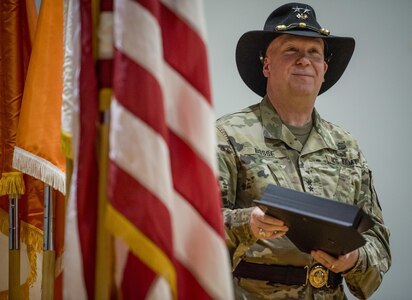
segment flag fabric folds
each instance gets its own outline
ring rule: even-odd
[[[14,148],[13,167],[46,183],[61,192],[65,194],[65,161],[61,146],[60,138],[62,94],[63,30],[63,0],[43,0],[41,4],[38,22],[26,81],[21,109],[15,150]]]
[[[209,83],[204,20],[201,1],[183,0],[128,0],[100,1],[99,6],[93,1],[68,0],[65,4],[65,42],[72,46],[65,54],[63,72],[63,90],[68,90],[69,124],[67,131],[71,137],[73,171],[66,216],[64,290],[64,299],[94,299],[96,295],[96,234],[102,226],[113,236],[115,296],[119,299],[233,299],[230,263],[225,243],[215,156],[214,116]],[[109,201],[105,210],[106,224],[97,223],[97,181],[99,172],[106,166],[97,164],[99,119],[99,99],[107,102],[107,95],[111,95],[108,190]]]
[[[1,4],[0,76],[9,79],[0,89],[0,143],[0,169],[3,176],[0,182],[0,191],[8,189],[8,194],[16,194],[10,181],[27,188],[21,208],[23,240],[31,269],[23,271],[23,297],[40,298],[40,291],[31,294],[30,287],[40,288],[42,257],[40,253],[43,224],[43,182],[57,190],[55,240],[56,260],[54,298],[75,299],[233,299],[230,262],[225,243],[215,152],[214,117],[209,81],[205,26],[202,0],[41,0],[38,21],[33,0],[10,0]],[[0,206],[0,246],[7,235],[7,205],[2,196]],[[101,115],[104,110],[110,111],[109,152],[104,160],[105,134],[109,123],[102,124]],[[68,189],[66,163],[73,160],[73,172]],[[101,223],[99,199],[108,197],[102,204],[106,222]],[[94,258],[100,252],[100,260],[107,256],[107,265],[103,266]],[[110,233],[112,239],[98,240],[99,233]],[[115,251],[99,252],[98,245],[106,245]],[[62,197],[68,191],[67,208]],[[107,166],[109,170],[107,178],[102,177]],[[0,299],[8,297],[0,291]],[[99,277],[112,282],[100,282]]]
[[[73,291],[82,299],[94,297],[94,261],[90,256],[95,253],[96,215],[96,160],[95,153],[98,88],[112,88],[110,141],[109,204],[106,212],[107,228],[115,238],[115,280],[119,295],[126,299],[187,299],[232,299],[229,259],[224,242],[214,150],[213,110],[211,102],[205,41],[204,22],[200,1],[129,1],[119,0],[103,14],[99,14],[99,21],[93,20],[90,3],[82,1],[78,4],[80,13],[81,41],[77,40],[81,48],[78,109],[74,105],[74,126],[79,132],[73,132],[73,148],[74,170],[67,215],[66,240],[65,296],[70,299]],[[94,63],[92,46],[98,44],[98,62]],[[96,32],[95,23],[99,23],[99,43],[93,43]],[[95,67],[99,68],[98,79]],[[77,270],[82,276],[74,275]]]
[[[97,186],[98,170],[96,153],[97,141],[98,108],[97,95],[97,85],[93,42],[95,33],[94,21],[93,1],[65,0],[64,6],[65,30],[64,38],[65,42],[65,48],[63,70],[63,135],[72,142],[68,143],[71,147],[71,157],[73,161],[73,170],[66,212],[64,268],[63,279],[63,299],[95,299],[94,289],[95,271],[97,200]]]
[[[116,238],[116,282],[124,298],[174,299],[232,299],[232,295],[229,262],[223,237],[223,226],[216,172],[213,123],[214,119],[209,82],[202,1],[139,1],[117,0],[114,6],[114,37],[113,92],[111,112],[109,191],[110,203],[107,214],[108,228]]]
[[[26,204],[30,207],[37,205],[37,216],[40,220],[39,228],[43,229],[43,212],[44,190],[45,185],[49,185],[57,191],[54,212],[55,219],[53,232],[54,244],[54,250],[56,254],[56,267],[51,276],[52,280],[56,278],[55,296],[60,299],[61,293],[61,261],[63,249],[64,203],[65,183],[65,159],[62,151],[60,130],[61,124],[62,85],[63,39],[63,0],[42,0],[39,11],[27,75],[24,85],[24,90],[16,138],[16,143],[13,153],[13,167],[25,174],[40,181],[36,187],[36,195]],[[26,185],[26,190],[31,190],[36,186],[32,183]]]
[[[19,229],[21,260],[20,285],[20,296],[24,299],[29,298],[38,298],[40,294],[41,272],[41,256],[42,230],[42,198],[39,202],[40,182],[15,170],[12,166],[13,156],[25,82],[37,19],[37,13],[34,0],[15,0],[13,1],[2,1],[0,8],[0,77],[2,81],[0,89],[0,217],[0,264],[2,268],[0,279],[0,299],[7,299],[9,295],[8,288],[9,275],[7,266],[10,262],[8,253],[9,217],[8,213],[9,196],[19,196]]]

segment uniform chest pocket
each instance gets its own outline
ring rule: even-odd
[[[280,149],[273,150],[269,150],[253,148],[254,149],[245,149],[240,157],[242,167],[245,174],[246,181],[245,184],[251,188],[257,189],[254,191],[261,194],[268,184],[273,184],[302,190],[299,176],[293,163],[285,152]]]
[[[355,164],[351,166],[345,165],[339,165],[339,180],[334,194],[334,198],[347,203],[352,204],[354,203],[360,188],[361,178],[361,166]]]
[[[245,192],[255,197],[259,197],[268,184],[273,184],[285,186],[289,186],[286,182],[288,178],[287,174],[290,173],[291,163],[287,156],[282,151],[274,150],[269,150],[254,148],[244,149],[239,157],[240,163],[240,167],[238,179],[238,188],[242,191],[237,192]]]
[[[361,167],[356,161],[343,157],[331,156],[324,156],[324,160],[319,160],[306,164],[309,166],[308,170],[309,178],[311,178],[311,183],[315,185],[315,193],[333,199],[348,203],[353,203],[358,190],[361,177]]]

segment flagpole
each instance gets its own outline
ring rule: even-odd
[[[95,295],[96,299],[108,300],[110,298],[112,283],[111,273],[112,269],[112,245],[110,236],[105,225],[105,218],[108,200],[107,191],[108,160],[109,138],[109,113],[111,93],[111,89],[102,89],[100,92],[100,110],[102,117],[100,128],[99,161],[99,176],[98,199],[97,233],[96,250],[96,262],[95,285]]]
[[[14,300],[20,299],[20,245],[19,228],[18,205],[18,195],[10,195],[9,198],[9,299]]]
[[[41,300],[50,300],[54,298],[55,265],[55,258],[53,229],[54,225],[54,195],[52,187],[46,184],[45,183],[44,190],[44,225],[43,248],[43,262],[41,294]]]

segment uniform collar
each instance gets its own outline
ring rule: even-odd
[[[329,131],[330,124],[321,118],[318,112],[314,108],[313,117],[313,128],[303,150],[300,143],[285,125],[284,126],[277,112],[266,95],[261,101],[260,106],[263,128],[263,134],[265,138],[282,141],[290,147],[298,151],[302,151],[302,154],[313,152],[325,148],[338,149]]]

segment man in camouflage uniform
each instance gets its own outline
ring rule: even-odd
[[[252,90],[263,97],[262,101],[243,110],[220,118],[217,122],[219,176],[224,204],[223,212],[228,246],[233,264],[236,299],[346,299],[343,288],[342,279],[346,282],[352,294],[361,299],[368,298],[380,285],[384,274],[390,267],[389,231],[384,224],[381,210],[367,163],[356,141],[350,134],[339,127],[321,118],[314,107],[316,97],[331,87],[342,75],[352,55],[355,43],[352,38],[332,36],[329,31],[319,26],[313,8],[305,4],[292,3],[284,5],[272,12],[265,24],[264,31],[248,31],[239,40],[236,52],[236,60],[241,77]],[[299,251],[286,236],[288,229],[282,221],[264,214],[262,210],[254,205],[253,200],[261,198],[262,192],[269,183],[359,206],[373,218],[375,225],[363,234],[366,244],[362,247],[339,257],[334,257],[322,251],[314,249],[310,254]],[[315,276],[320,276],[320,286],[312,282]]]

